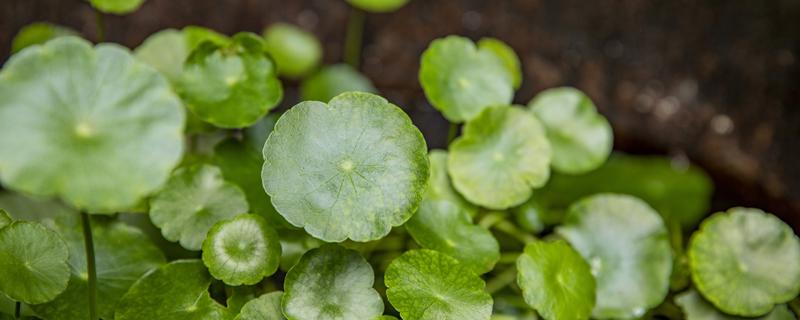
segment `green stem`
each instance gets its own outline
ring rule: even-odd
[[[344,57],[345,62],[358,70],[359,67],[362,45],[365,20],[365,15],[364,11],[355,8],[351,8],[350,15],[348,19],[348,23],[345,40]]]
[[[510,252],[508,253],[502,253],[498,262],[498,264],[511,264],[516,263],[517,260],[522,253],[520,252]]]
[[[456,123],[451,122],[449,126],[449,128],[447,142],[448,146],[456,137],[458,132],[458,124]]]
[[[528,244],[529,243],[534,242],[538,239],[524,231],[519,229],[513,224],[507,221],[500,221],[494,225],[494,228],[507,234],[513,237],[517,240],[524,244]]]
[[[85,212],[81,212],[82,225],[85,247],[87,263],[89,300],[89,310],[90,320],[97,320],[97,291],[96,287],[97,283],[96,268],[95,256],[93,239],[90,221],[88,214]]]
[[[106,32],[105,28],[104,17],[103,13],[97,10],[96,9],[95,13],[97,29],[97,41],[98,43],[106,41],[105,40],[105,36]]]
[[[484,216],[479,220],[478,225],[483,228],[488,229],[506,218],[506,212],[496,211],[498,212],[492,212]]]
[[[20,301],[16,301],[15,306],[15,319],[19,319],[21,316],[21,303]]]
[[[510,267],[493,278],[487,281],[485,289],[490,295],[493,294],[501,289],[514,282],[516,278],[516,270],[514,267]]]

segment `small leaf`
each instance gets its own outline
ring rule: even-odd
[[[597,112],[595,105],[584,93],[574,88],[563,87],[561,88],[549,89],[540,93],[529,103],[529,107],[545,126],[548,138],[553,148],[552,166],[557,171],[569,174],[579,174],[588,172],[601,166],[610,155],[613,143],[613,134],[611,126],[605,118]]]
[[[18,32],[12,41],[11,48],[11,53],[14,54],[32,45],[43,44],[50,40],[60,37],[74,35],[78,34],[75,31],[69,28],[44,22],[36,22],[25,26]]]
[[[333,244],[329,244],[307,252],[293,268],[287,274],[284,283],[285,293],[282,300],[283,314],[290,320],[320,319],[359,320],[376,318],[382,314],[384,306],[379,294],[373,289],[374,279],[374,274],[369,263],[356,252]]]
[[[5,210],[1,209],[0,210],[0,229],[12,223],[14,221],[13,220],[10,216]]]
[[[566,239],[589,263],[597,282],[596,301],[592,316],[599,319],[641,317],[649,309],[663,302],[668,292],[670,276],[673,261],[667,230],[659,215],[643,201],[627,195],[607,194],[599,194],[582,199],[570,206],[563,225],[556,229],[557,233]]]
[[[425,199],[436,200],[446,200],[456,205],[468,213],[470,217],[474,217],[479,211],[478,207],[464,199],[453,187],[448,173],[447,164],[448,152],[443,150],[431,150],[428,155],[430,166],[430,173],[429,184],[425,195]]]
[[[474,119],[465,124],[463,134],[450,145],[450,153],[448,157],[448,168],[454,187],[470,202],[492,209],[504,209],[524,203],[532,195],[532,188],[543,186],[551,173],[549,169],[551,150],[542,126],[534,116],[520,108],[509,106],[498,106],[487,109]]]
[[[492,270],[495,264],[500,258],[500,250],[497,241],[489,231],[481,227],[473,225],[471,217],[462,209],[449,201],[441,200],[429,200],[425,199],[421,204],[416,214],[404,225],[409,233],[420,246],[438,251],[454,257],[477,274],[482,274]]]
[[[208,165],[184,167],[175,171],[163,189],[150,200],[150,218],[155,225],[160,228],[164,237],[171,241],[179,241],[184,248],[191,250],[200,250],[207,233],[216,222],[228,219],[248,211],[248,205],[244,194],[241,189],[223,179],[219,168]]]
[[[778,305],[773,308],[771,312],[761,317],[755,318],[743,318],[725,314],[715,309],[713,305],[704,299],[696,290],[692,289],[676,296],[675,303],[681,307],[685,315],[685,319],[690,320],[780,320],[795,320],[796,318],[785,304]]]
[[[514,89],[519,89],[522,82],[522,75],[521,64],[518,56],[510,46],[498,39],[492,38],[481,38],[478,43],[478,47],[481,51],[486,50],[495,54],[501,61],[511,80]]]
[[[263,187],[272,198],[272,203],[281,215],[293,225],[304,228],[310,235],[329,242],[338,242],[348,239],[364,242],[381,238],[389,233],[391,227],[403,224],[416,210],[426,188],[429,173],[426,155],[427,148],[423,136],[401,109],[382,98],[373,94],[352,92],[337,96],[328,104],[313,101],[300,103],[288,111],[279,119],[264,148],[265,163],[262,172]]]
[[[442,253],[426,249],[408,251],[391,262],[385,274],[385,283],[388,289],[386,293],[390,302],[400,313],[402,318],[406,320],[486,320],[490,318],[492,310],[492,297],[484,291],[485,282],[466,266],[454,259]]]
[[[281,309],[281,300],[284,293],[280,291],[270,292],[248,302],[242,309],[238,316],[233,320],[283,320],[287,319],[283,315]]]
[[[313,34],[303,30],[294,25],[283,23],[277,23],[272,25],[264,31],[264,48],[271,56],[275,60],[279,74],[285,76],[292,78],[298,78],[307,74],[317,67],[321,60],[322,56],[322,45]]]
[[[276,271],[280,262],[281,249],[277,234],[274,229],[268,226],[265,220],[259,216],[246,213],[231,220],[217,222],[210,230],[203,244],[203,250],[202,257],[212,276],[232,286],[255,284]]]
[[[724,213],[717,213],[706,219],[690,240],[688,255],[692,278],[696,288],[709,302],[726,313],[746,317],[761,316],[772,310],[775,305],[789,301],[800,294],[800,241],[789,226],[776,217],[758,209],[744,208],[733,208]]]
[[[92,6],[96,9],[102,12],[107,13],[122,15],[130,13],[135,11],[143,4],[145,0],[89,0]]]
[[[324,67],[316,73],[303,81],[300,90],[300,94],[303,101],[317,101],[326,102],[343,93],[352,91],[374,93],[378,93],[370,80],[349,65],[345,64],[337,64]]]
[[[553,242],[536,241],[525,246],[524,252],[517,260],[518,277],[516,282],[522,290],[525,301],[546,319],[589,319],[595,303],[595,281],[588,264],[580,255],[566,243],[561,240]]]
[[[141,320],[164,319],[166,314],[170,320],[192,320],[196,319],[215,320],[232,319],[234,315],[224,307],[215,301],[209,296],[208,289],[212,279],[200,260],[178,260],[165,265],[147,274],[135,282],[121,300],[115,315],[114,320]]]
[[[177,81],[182,73],[184,63],[190,52],[189,44],[183,31],[172,29],[164,29],[151,35],[139,46],[135,49],[134,53],[137,59],[153,67],[173,83]]]
[[[323,242],[310,236],[301,230],[297,231],[283,230],[280,235],[280,240],[282,251],[280,266],[280,269],[285,272],[291,269],[300,259],[306,252],[312,249],[317,248],[323,244]]]
[[[512,102],[513,94],[513,84],[502,61],[493,50],[485,48],[478,49],[473,42],[466,38],[455,36],[449,36],[433,41],[423,54],[419,74],[419,80],[430,103],[446,117],[450,122],[461,122],[470,120],[476,117],[486,108],[497,105],[506,105]]]
[[[347,0],[351,5],[360,9],[367,11],[380,13],[393,11],[398,9],[406,4],[410,0]]]
[[[57,234],[38,223],[17,221],[10,224],[0,230],[0,275],[0,292],[14,300],[30,304],[38,304],[52,300],[66,289],[69,278],[69,267],[67,261],[69,254],[67,246]]]

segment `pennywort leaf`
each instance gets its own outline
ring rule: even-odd
[[[58,234],[38,223],[34,222],[15,221],[0,229],[0,275],[0,292],[14,300],[30,304],[38,304],[52,300],[66,289],[69,278],[69,268],[67,262],[69,255],[67,246]]]
[[[11,48],[11,53],[14,54],[30,46],[38,44],[43,44],[50,40],[60,37],[74,35],[78,34],[74,30],[61,26],[45,22],[37,22],[25,26],[18,32],[12,41]]]
[[[281,308],[281,300],[284,292],[276,291],[265,294],[255,299],[251,300],[246,304],[244,306],[234,320],[284,320],[287,319],[283,316]]]
[[[449,201],[468,213],[470,217],[474,217],[478,212],[478,207],[464,199],[453,187],[449,176],[447,162],[448,156],[448,152],[443,150],[431,150],[428,155],[430,166],[430,175],[428,187],[425,195],[425,199],[436,200],[442,200]]]
[[[14,221],[13,220],[10,216],[5,210],[1,209],[0,210],[0,229],[12,223]]]
[[[324,67],[303,81],[300,90],[300,95],[303,101],[307,101],[311,100],[315,101],[328,102],[333,98],[343,93],[353,91],[373,93],[377,93],[377,89],[373,85],[369,78],[360,73],[351,66],[346,64],[337,64]]]
[[[280,75],[292,78],[298,78],[307,74],[317,67],[321,60],[322,56],[322,46],[314,35],[297,27],[297,26],[285,23],[277,23],[268,27],[264,32],[264,48],[276,62],[278,71]]]
[[[265,220],[259,216],[245,213],[231,220],[217,222],[209,231],[203,245],[202,259],[213,276],[229,285],[251,285],[274,273],[278,269],[281,253],[281,249],[277,234],[274,229],[268,226]]]
[[[347,0],[347,2],[354,6],[363,10],[374,12],[388,12],[396,10],[406,4],[410,0]]]
[[[135,11],[143,4],[145,0],[88,0],[94,8],[102,12],[120,15],[127,14]]]
[[[676,296],[675,303],[681,307],[685,315],[685,319],[690,320],[744,320],[748,319],[755,320],[795,320],[796,318],[785,304],[778,305],[765,315],[755,318],[744,318],[730,315],[723,313],[718,310],[710,303],[703,298],[696,290],[693,289]]]
[[[484,50],[492,52],[499,58],[508,74],[508,76],[511,80],[514,89],[519,89],[522,82],[522,76],[521,63],[518,56],[511,47],[499,39],[493,38],[481,38],[477,44],[479,50]]]

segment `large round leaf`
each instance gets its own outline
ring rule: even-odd
[[[336,96],[346,92],[355,91],[362,92],[377,93],[377,89],[373,85],[370,79],[360,73],[351,66],[346,64],[337,64],[324,67],[316,73],[303,81],[300,89],[300,93],[302,100],[307,101],[309,100],[327,102]]]
[[[112,222],[94,218],[91,224],[94,244],[97,280],[97,306],[99,316],[104,319],[113,319],[114,313],[119,301],[135,281],[148,271],[158,267],[166,262],[163,254],[149,238],[138,229],[117,221]],[[67,289],[54,300],[44,304],[31,306],[35,312],[43,318],[51,320],[69,320],[90,318],[87,306],[89,293],[88,286],[88,275],[86,263],[85,246],[80,219],[63,217],[57,219],[55,226],[57,232],[62,236],[69,246],[69,260],[71,275]]]
[[[500,259],[500,252],[498,242],[489,231],[481,227],[473,225],[472,220],[468,213],[457,205],[445,200],[430,200],[426,199],[421,204],[417,212],[404,226],[417,243],[424,247],[444,253],[455,258],[478,274],[482,274],[492,270],[495,264]]]
[[[335,244],[329,244],[307,252],[293,268],[288,272],[284,281],[285,293],[282,300],[283,312],[289,320],[322,319],[354,320],[375,319],[382,314],[384,306],[379,294],[373,289],[374,279],[374,273],[369,263],[355,251],[347,249]]]
[[[430,177],[426,193],[424,198],[432,200],[446,200],[456,205],[468,213],[470,217],[474,217],[479,211],[477,206],[465,200],[453,187],[448,173],[447,164],[448,152],[443,150],[431,150],[428,155],[430,166]]]
[[[257,35],[249,33],[238,33],[229,43],[221,45],[208,41],[201,43],[187,58],[181,78],[177,85],[177,89],[187,106],[192,112],[205,121],[222,128],[241,128],[254,124],[281,101],[283,93],[280,81],[278,80],[274,63],[263,51],[263,43]]]
[[[281,249],[277,234],[274,229],[268,226],[265,220],[259,216],[246,213],[233,219],[216,223],[209,232],[203,244],[203,250],[202,257],[212,276],[234,286],[255,284],[276,271],[280,261]]]
[[[470,268],[451,257],[437,251],[425,249],[409,251],[392,261],[385,273],[384,279],[387,289],[387,296],[392,305],[399,311],[404,320],[486,320],[490,318],[492,310],[492,297],[484,291],[485,282],[472,272]]]
[[[297,78],[305,75],[317,67],[322,57],[322,46],[314,35],[293,25],[285,23],[277,23],[272,25],[264,31],[264,48],[271,56],[275,60],[279,74],[293,78]]]
[[[594,318],[606,319],[611,318],[630,318],[642,316],[647,310],[660,304],[668,294],[670,276],[672,267],[672,254],[667,230],[660,216],[644,202],[631,196],[612,194],[597,194],[583,199],[571,205],[562,226],[556,229],[557,233],[567,239],[571,244],[589,263],[597,282],[597,301],[592,314]]]
[[[580,255],[565,242],[558,240],[554,242],[534,242],[527,245],[517,261],[518,276],[517,283],[522,290],[525,301],[546,319],[589,319],[595,303],[595,292],[596,284],[588,264]]]
[[[239,314],[234,320],[284,320],[287,319],[283,316],[281,308],[281,300],[284,293],[280,291],[270,292],[250,301],[244,305]]]
[[[505,105],[511,103],[513,96],[513,83],[501,59],[490,49],[484,47],[479,49],[472,41],[466,38],[455,36],[434,40],[422,55],[419,76],[420,82],[428,99],[435,108],[443,113],[446,118],[452,122],[461,122],[473,119],[481,113],[485,108],[496,105]]]
[[[163,184],[182,154],[184,112],[166,80],[150,68],[132,58],[126,49],[113,44],[100,44],[94,50],[87,41],[72,37],[63,37],[21,52],[8,61],[0,74],[0,178],[6,186],[32,194],[60,196],[73,206],[95,212],[107,212],[126,209]]]
[[[25,26],[18,32],[12,41],[11,48],[11,53],[13,54],[18,52],[25,48],[33,45],[46,43],[48,41],[60,37],[78,34],[73,30],[65,27],[44,22],[37,22]]]
[[[772,309],[774,305],[788,301],[800,294],[800,241],[790,227],[776,217],[758,209],[744,208],[734,208],[725,213],[718,213],[705,220],[690,241],[688,254],[693,282],[700,293],[715,306],[726,313],[748,317],[764,315]]]
[[[470,202],[492,209],[504,209],[524,203],[532,195],[532,188],[544,185],[549,177],[551,150],[542,126],[535,117],[523,109],[511,106],[498,106],[487,109],[464,126],[463,135],[451,144],[448,159],[448,168],[454,187]]]
[[[100,11],[107,13],[116,14],[120,15],[130,13],[135,11],[143,4],[145,0],[88,0],[94,8]]]
[[[393,11],[401,7],[406,4],[410,0],[347,0],[350,4],[354,6],[363,10],[374,12],[388,12]]]
[[[796,320],[795,315],[791,312],[787,306],[783,304],[776,306],[767,314],[763,316],[755,318],[744,318],[725,314],[716,309],[713,305],[704,299],[696,290],[693,289],[676,296],[675,303],[681,307],[687,320],[777,320]]]
[[[67,284],[69,280],[69,268],[67,262],[69,254],[68,248],[59,235],[38,223],[17,221],[10,224],[0,230],[0,276],[0,291],[12,299],[30,304],[44,303],[53,299],[67,288]]]
[[[153,223],[160,228],[164,237],[171,241],[179,241],[184,248],[191,250],[200,250],[206,235],[213,225],[219,221],[228,219],[248,211],[248,205],[244,193],[235,185],[223,180],[220,170],[216,167],[207,165],[180,168],[175,171],[163,189],[150,200],[150,217]]]
[[[510,46],[498,39],[494,38],[483,38],[478,41],[478,46],[479,50],[486,50],[495,54],[501,61],[511,80],[514,89],[518,89],[522,82],[522,75],[521,64],[518,56]]]
[[[574,88],[564,87],[546,90],[540,93],[529,103],[529,107],[543,123],[546,129],[548,138],[551,143],[553,150],[552,164],[555,170],[570,174],[580,174],[596,169],[604,163],[611,153],[613,142],[613,134],[611,126],[605,118],[597,112],[595,105],[584,93]]]
[[[219,320],[230,319],[234,317],[229,310],[212,299],[209,295],[208,288],[212,279],[200,260],[178,260],[163,266],[147,274],[135,282],[121,300],[115,315],[114,320],[151,320],[155,319],[188,320],[202,319],[207,320]]]
[[[425,139],[402,110],[381,97],[372,94],[352,92],[337,96],[327,104],[319,102],[302,102],[286,112],[278,121],[264,148],[265,162],[262,173],[264,188],[272,198],[273,206],[293,225],[304,228],[311,235],[328,242],[338,242],[349,238],[356,241],[368,241],[378,239],[388,234],[392,226],[401,225],[414,213],[423,195],[429,175]]]

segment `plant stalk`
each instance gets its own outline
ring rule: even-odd
[[[96,264],[93,239],[90,220],[88,214],[85,212],[81,212],[82,225],[85,247],[87,263],[88,280],[89,320],[97,320],[97,285]]]
[[[501,289],[514,282],[516,278],[517,272],[515,267],[510,267],[488,281],[487,282],[485,287],[486,293],[493,294]]]
[[[15,306],[15,319],[19,319],[21,316],[21,303],[20,301],[16,301]]]
[[[449,145],[456,137],[458,132],[458,124],[456,123],[450,122],[447,140],[447,144]]]
[[[104,17],[103,13],[97,10],[95,10],[96,23],[97,31],[97,39],[96,39],[98,43],[105,42],[105,37],[106,33],[105,26]]]
[[[350,14],[348,18],[348,24],[345,38],[344,57],[345,62],[352,66],[353,68],[358,69],[360,64],[365,18],[365,12],[355,8],[351,8]]]

